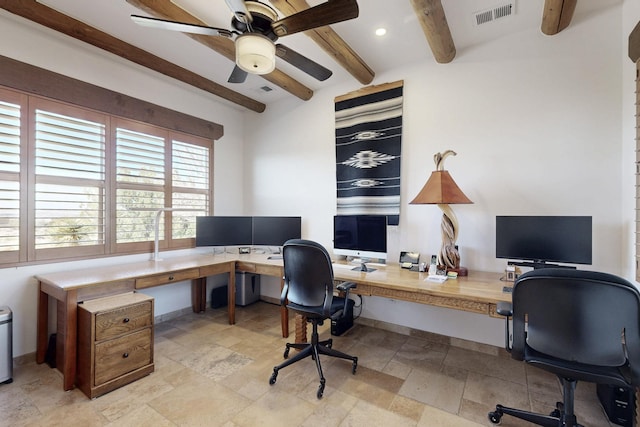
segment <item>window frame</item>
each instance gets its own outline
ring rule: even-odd
[[[0,267],[24,265],[62,260],[71,260],[140,253],[154,253],[154,240],[153,235],[149,241],[116,244],[116,196],[118,186],[116,180],[116,144],[115,137],[118,124],[129,130],[139,130],[160,136],[164,139],[165,149],[164,171],[165,181],[163,188],[165,197],[164,208],[172,208],[172,195],[175,190],[172,185],[172,145],[174,140],[207,148],[209,165],[208,188],[198,190],[206,193],[208,214],[213,213],[213,176],[214,140],[99,111],[93,109],[27,93],[0,86],[0,100],[20,106],[20,171],[17,178],[15,173],[0,172],[0,179],[18,181],[20,190],[19,247],[17,251],[0,252]],[[95,122],[104,123],[105,129],[104,180],[101,184],[104,192],[104,240],[102,244],[73,247],[35,249],[35,233],[36,183],[45,181],[53,183],[69,183],[67,178],[37,177],[35,171],[35,109],[43,109],[50,112]],[[169,232],[160,242],[159,250],[191,248],[195,246],[195,238],[174,239]],[[163,221],[166,230],[171,230],[172,213],[166,210]]]

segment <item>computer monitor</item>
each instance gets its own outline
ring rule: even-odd
[[[283,246],[286,241],[290,239],[301,239],[301,217],[253,216],[253,237],[252,242],[254,246]]]
[[[358,257],[364,261],[373,258],[386,260],[387,254],[387,217],[384,215],[338,215],[334,217],[334,245],[333,250],[334,254],[339,255]]]
[[[195,242],[197,247],[208,246],[227,246],[248,245],[252,245],[252,218],[247,216],[200,216],[196,218],[196,235]]]
[[[576,264],[592,264],[592,216],[496,216],[496,257],[512,260],[520,260],[524,262],[510,261],[509,264],[540,268],[552,266],[557,267],[558,265],[547,263],[554,262]]]

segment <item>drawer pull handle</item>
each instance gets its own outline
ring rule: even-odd
[[[174,276],[172,275],[167,278],[170,280],[174,280]]]
[[[128,318],[124,318],[123,321],[123,323],[127,323],[131,320]]]
[[[122,357],[124,358],[128,358],[129,357],[129,353],[127,352],[125,352]]]

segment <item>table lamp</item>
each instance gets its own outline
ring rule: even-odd
[[[461,276],[467,275],[467,269],[460,266],[460,258],[456,243],[458,232],[458,221],[449,204],[468,204],[472,203],[457,185],[443,165],[445,158],[456,153],[450,149],[442,153],[435,153],[434,160],[437,169],[433,172],[422,189],[409,204],[437,204],[443,213],[441,226],[442,244],[437,260],[438,266],[444,266],[447,271],[455,271]]]

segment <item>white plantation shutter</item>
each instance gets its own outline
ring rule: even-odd
[[[165,207],[165,138],[146,133],[118,127],[116,131],[116,179],[117,183],[116,198],[117,209],[116,232],[116,243],[150,242],[154,240],[154,225],[156,210]],[[161,220],[159,231],[160,240],[164,240],[164,225]]]
[[[0,254],[14,253],[12,260],[17,260],[17,253],[19,249],[20,237],[20,176],[21,134],[20,130],[21,116],[21,105],[0,101]]]
[[[210,151],[209,147],[191,143],[172,140],[172,183],[173,191],[172,196],[173,208],[178,209],[186,209],[183,211],[177,210],[172,213],[172,239],[195,238],[195,216],[200,215],[207,215],[210,201],[209,197],[210,191]]]
[[[35,116],[35,203],[34,244],[36,250],[68,247],[89,246],[97,246],[96,252],[103,252],[105,239],[105,124],[40,109],[35,109]]]

